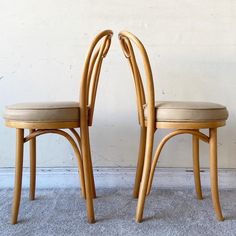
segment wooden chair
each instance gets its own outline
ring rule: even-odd
[[[224,219],[222,213],[219,199],[218,186],[217,161],[217,128],[225,125],[228,114],[227,109],[221,105],[212,103],[194,102],[183,102],[165,101],[155,102],[155,97],[153,80],[151,68],[146,50],[140,40],[132,34],[128,32],[120,32],[119,37],[122,49],[130,65],[134,79],[136,89],[138,113],[140,128],[140,141],[139,154],[134,189],[133,193],[134,197],[138,197],[138,201],[136,215],[136,221],[139,222],[142,220],[146,194],[150,193],[154,173],[157,162],[162,149],[166,142],[173,137],[180,134],[191,134],[193,147],[193,166],[197,198],[202,200],[202,194],[200,178],[199,159],[199,140],[209,143],[210,149],[210,165],[211,187],[213,205],[216,213],[217,219],[221,221]],[[163,138],[158,147],[152,160],[154,132],[158,129],[173,129],[175,130]],[[146,81],[146,89],[144,89],[140,71],[135,56],[135,52],[133,48],[133,43],[139,50],[144,66]],[[199,131],[201,129],[209,129],[209,137]]]
[[[102,64],[103,60],[108,52],[110,46],[112,34],[112,30],[106,30],[97,35],[91,45],[85,62],[80,91],[80,103],[76,102],[61,102],[27,103],[17,104],[6,107],[4,118],[7,126],[12,128],[16,128],[16,158],[15,181],[14,194],[12,212],[12,224],[16,224],[18,216],[21,194],[22,179],[23,153],[24,143],[29,141],[30,149],[30,192],[29,196],[30,200],[34,200],[35,196],[36,168],[36,137],[41,135],[50,133],[54,134],[58,134],[66,138],[72,146],[78,161],[78,167],[79,171],[82,195],[86,200],[88,222],[91,223],[95,222],[93,200],[96,196],[91,158],[89,135],[89,128],[92,124],[97,88]],[[24,129],[29,129],[29,135],[24,136]],[[72,136],[63,129],[71,130]],[[75,128],[80,128],[80,135],[79,135]]]

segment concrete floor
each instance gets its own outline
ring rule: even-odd
[[[136,205],[137,201],[131,197],[132,189],[99,189],[97,192],[98,197],[95,202],[96,223],[91,225],[86,222],[86,213],[84,200],[80,197],[80,193],[79,189],[53,189],[37,190],[37,199],[31,203],[28,199],[28,190],[23,190],[22,199],[19,217],[19,223],[16,225],[10,225],[10,217],[12,194],[12,189],[0,189],[0,235],[28,236],[39,235],[45,236],[74,235],[140,235],[192,235],[207,235],[211,236],[216,235],[236,235],[236,190],[225,190],[221,191],[221,200],[223,212],[226,218],[224,222],[218,222],[215,218],[209,190],[204,190],[204,200],[198,201],[193,190],[185,189],[163,189],[153,190],[151,194],[147,199],[144,214],[145,218],[143,222],[139,224],[135,223],[134,218]]]

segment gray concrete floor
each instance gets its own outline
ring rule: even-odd
[[[80,193],[79,189],[53,189],[37,190],[36,200],[31,203],[28,199],[28,190],[23,190],[19,219],[18,225],[10,225],[10,216],[12,196],[12,189],[0,189],[0,235],[24,236],[41,235],[45,236],[60,235],[144,235],[207,235],[211,236],[216,235],[236,235],[236,190],[225,190],[221,191],[221,200],[223,212],[226,218],[224,222],[218,222],[215,218],[209,190],[204,190],[204,200],[200,201],[195,198],[195,194],[193,190],[185,189],[163,189],[153,190],[151,194],[147,199],[145,207],[144,220],[141,224],[135,223],[134,216],[137,201],[131,197],[132,189],[99,189],[97,192],[98,197],[95,202],[96,223],[91,225],[86,222],[86,212],[84,200],[80,197]]]

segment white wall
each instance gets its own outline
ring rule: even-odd
[[[117,38],[117,33],[121,30],[126,29],[134,33],[143,41],[149,53],[155,79],[157,99],[170,100],[194,100],[218,102],[227,105],[230,115],[227,126],[219,130],[219,165],[223,168],[236,168],[236,98],[236,0],[198,0],[194,1],[180,0],[159,0],[141,1],[133,0],[125,1],[117,0],[113,1],[107,0],[100,1],[90,0],[20,0],[0,0],[0,112],[3,112],[5,105],[17,102],[30,101],[42,101],[77,100],[79,96],[78,92],[83,62],[88,46],[93,37],[101,30],[109,28],[115,32],[111,49],[104,63],[99,89],[92,136],[93,159],[95,166],[134,166],[136,162],[139,131],[136,115],[134,88],[128,65],[121,52]],[[75,166],[76,162],[70,147],[61,137],[53,136],[46,136],[38,139],[38,166],[45,167]],[[160,161],[160,167],[190,167],[192,162],[190,145],[191,139],[187,136],[182,136],[169,143],[162,154]],[[0,167],[10,167],[14,165],[14,154],[15,134],[13,129],[5,128],[1,118],[0,123]],[[202,144],[202,166],[208,166],[207,146]],[[28,155],[25,163],[28,165]]]

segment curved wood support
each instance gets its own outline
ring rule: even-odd
[[[143,106],[146,104],[146,98],[141,76],[132,45],[130,39],[132,38],[136,39],[133,36],[129,35],[129,37],[125,36],[127,32],[124,34],[120,34],[119,36],[121,47],[125,56],[128,60],[132,73],[134,80],[136,93],[137,101],[137,106],[139,122],[142,127],[145,127],[145,119]],[[148,72],[148,77],[151,73],[151,71]],[[139,44],[139,47],[143,48],[143,46]]]
[[[92,190],[93,198],[96,198],[96,192],[94,178],[93,173],[93,169],[91,159],[91,150],[90,153],[90,159],[89,164],[90,172],[89,170],[90,175],[90,179],[92,186]],[[74,135],[75,136],[80,148],[81,154],[82,152],[82,150],[81,139],[79,135],[75,129],[70,129],[70,130]],[[89,151],[90,149],[90,143],[89,145]],[[85,198],[86,198],[85,192],[84,194]],[[82,161],[83,163],[83,160]]]
[[[182,134],[191,134],[197,137],[203,141],[208,143],[209,141],[209,137],[206,135],[198,131],[194,130],[183,130],[179,129],[181,130],[176,130],[172,132],[163,138],[156,150],[152,163],[150,174],[147,191],[147,195],[151,194],[150,193],[151,187],[153,180],[155,168],[161,152],[166,142],[173,137]]]
[[[100,47],[99,50],[98,54],[96,57],[96,62],[95,64],[92,60],[93,66],[91,76],[93,76],[92,78],[88,79],[89,83],[91,79],[91,90],[89,91],[90,93],[90,108],[89,112],[88,121],[89,126],[93,125],[92,124],[94,111],[96,97],[99,79],[100,74],[103,60],[108,52],[111,42],[111,35],[107,35],[104,40],[104,41]]]
[[[70,128],[70,130],[73,134],[75,137],[80,148],[80,153],[81,151],[81,139],[78,133],[74,128]]]
[[[66,132],[61,130],[48,129],[46,130],[38,130],[30,134],[24,138],[24,142],[26,142],[41,135],[46,134],[58,134],[65,137],[70,143],[74,151],[78,161],[79,172],[80,176],[81,188],[83,197],[85,197],[85,184],[84,175],[83,164],[80,152],[76,143],[72,137],[67,133]]]

